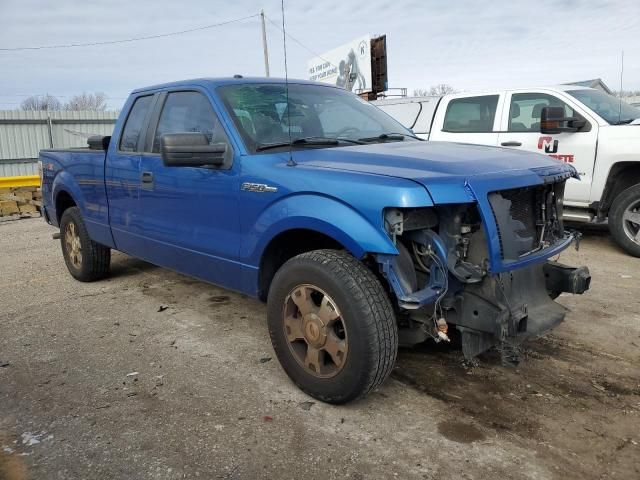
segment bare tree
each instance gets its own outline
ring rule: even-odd
[[[429,95],[429,91],[426,89],[414,89],[413,92],[413,96],[420,97],[430,96]]]
[[[430,96],[440,96],[452,93],[457,93],[457,90],[449,84],[443,84],[445,83],[432,86],[428,89],[414,89],[413,96],[423,97]]]
[[[64,110],[81,111],[105,111],[107,106],[106,103],[107,96],[103,92],[90,93],[82,92],[84,93],[72,97],[64,106]]]
[[[62,107],[61,102],[55,97],[47,94],[42,96],[31,96],[27,98],[21,102],[21,109],[27,111],[37,111],[60,110]]]
[[[620,91],[613,91],[612,94],[617,97],[623,97],[621,98],[636,96],[640,96],[640,91],[636,90],[637,91],[631,91],[624,90]]]
[[[433,86],[430,87],[429,94],[432,96],[447,95],[445,94],[457,93],[457,90],[449,84],[443,84],[440,84]]]

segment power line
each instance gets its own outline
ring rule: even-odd
[[[324,58],[319,54],[311,49],[287,32],[284,32],[282,28],[275,22],[265,15],[265,16],[270,23],[288,37],[300,46],[315,56],[328,63],[334,67],[338,67],[336,65]]]
[[[25,47],[0,48],[0,51],[21,51],[30,50],[53,49],[69,48],[95,46],[117,44],[154,39],[185,34],[222,26],[247,20],[251,18],[257,17],[261,14],[257,13],[255,14],[214,24],[178,31],[160,34],[117,40],[94,42],[71,44],[49,45]]]

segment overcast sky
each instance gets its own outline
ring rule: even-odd
[[[287,31],[310,50],[320,54],[364,34],[387,34],[389,86],[413,89],[444,83],[465,91],[559,83],[600,77],[614,90],[620,87],[620,53],[624,49],[624,89],[640,90],[640,0],[557,0],[480,2],[471,0],[444,1],[364,0],[285,0]],[[84,91],[104,91],[109,97],[109,107],[118,108],[133,88],[167,81],[204,76],[264,75],[264,68],[259,17],[212,29],[159,39],[103,46],[25,51],[0,51],[0,109],[17,108],[24,95],[50,93],[62,98]],[[251,15],[263,8],[268,18],[281,24],[280,1],[164,0],[108,0],[98,1],[50,0],[0,0],[0,48],[106,41],[177,31]],[[272,76],[284,76],[282,33],[268,22],[267,32]],[[287,41],[289,77],[306,78],[307,60],[314,55],[291,40]]]

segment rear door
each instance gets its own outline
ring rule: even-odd
[[[133,100],[119,138],[114,138],[110,145],[106,159],[105,172],[105,187],[108,199],[109,221],[113,238],[117,249],[137,257],[143,250],[136,234],[139,230],[137,214],[139,194],[139,171],[141,158],[144,148],[148,123],[155,100],[154,94],[139,95]]]
[[[488,95],[466,96],[456,95],[443,98],[438,106],[429,138],[432,141],[448,141],[492,146],[496,146],[498,141],[498,134],[502,109],[502,95],[497,93]]]
[[[580,176],[580,180],[570,179],[565,190],[565,203],[582,206],[588,204],[592,182],[598,133],[598,124],[585,114],[577,105],[550,92],[537,91],[513,92],[508,93],[503,116],[503,122],[499,139],[500,146],[545,154],[575,166]],[[549,106],[564,107],[566,117],[578,117],[587,120],[587,125],[577,132],[563,132],[555,134],[540,133],[540,120],[542,108]]]
[[[240,242],[239,233],[238,194],[239,190],[238,173],[240,169],[239,158],[235,156],[233,147],[209,99],[203,90],[165,92],[161,94],[153,115],[147,140],[146,153],[142,155],[139,172],[140,192],[138,221],[146,248],[143,257],[152,262],[214,283],[223,284],[230,288],[239,289],[241,276],[238,260]],[[160,154],[160,138],[164,133],[200,132],[206,134],[210,143],[227,142],[227,156],[223,166],[217,167],[168,167],[163,164]]]

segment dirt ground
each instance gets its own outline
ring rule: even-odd
[[[248,479],[341,478],[364,479],[640,479],[640,260],[624,255],[605,234],[587,234],[579,251],[563,252],[561,262],[588,265],[593,275],[592,290],[582,297],[561,296],[559,301],[571,309],[565,322],[550,334],[530,344],[519,369],[504,369],[495,355],[486,355],[477,367],[465,368],[460,350],[429,345],[400,352],[396,369],[384,386],[364,400],[340,408],[315,402],[290,384],[273,355],[265,324],[265,307],[262,303],[116,253],[110,279],[86,285],[73,280],[65,269],[58,242],[50,239],[54,230],[38,219],[0,223],[0,480],[45,479]]]

